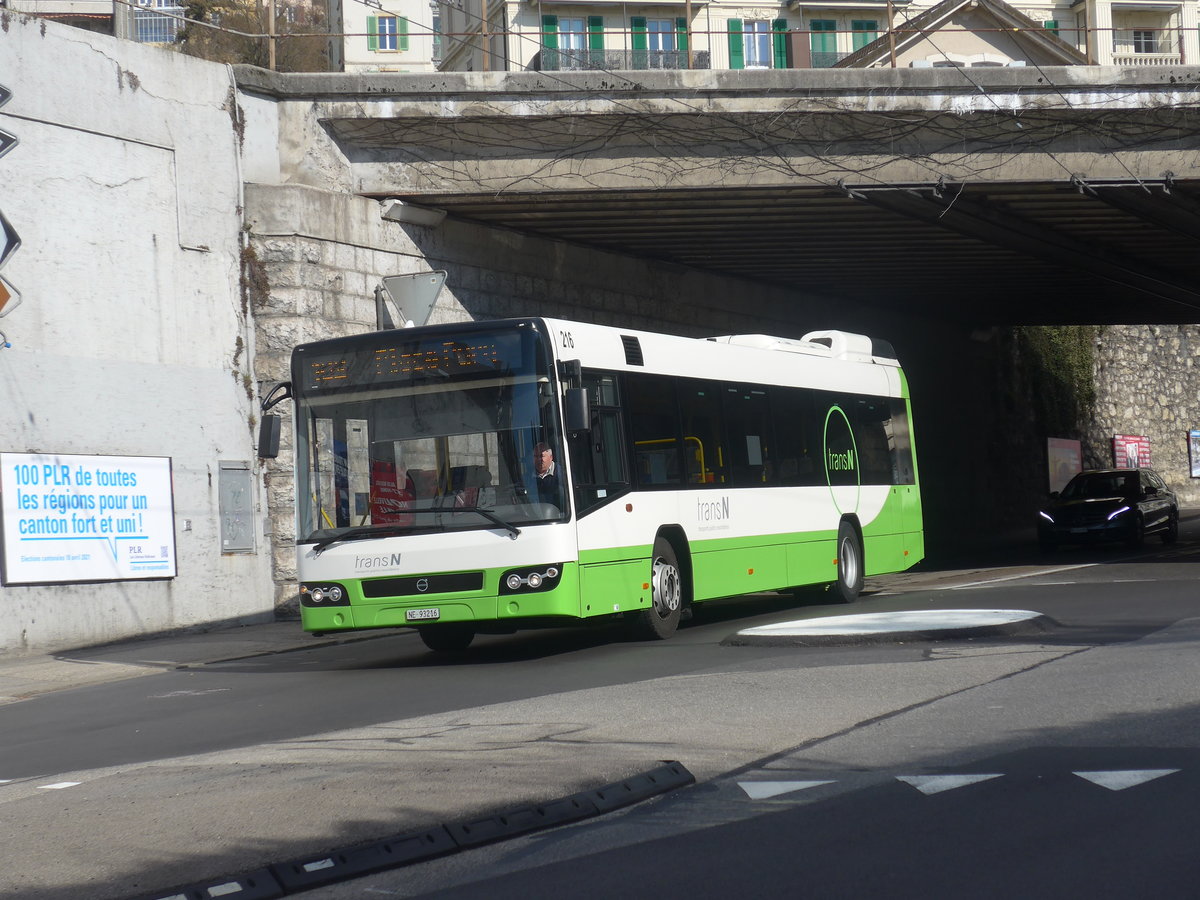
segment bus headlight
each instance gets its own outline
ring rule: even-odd
[[[536,567],[528,567],[507,571],[500,578],[500,595],[520,593],[541,592],[551,590],[558,586],[562,570],[561,563]]]
[[[304,583],[300,585],[300,606],[311,608],[337,606],[350,606],[348,593],[342,584],[324,582],[322,583]]]

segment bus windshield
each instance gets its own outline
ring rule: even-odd
[[[568,512],[557,461],[561,459],[557,400],[551,381],[550,354],[541,336],[529,322],[487,329],[440,329],[414,337],[402,330],[371,334],[324,353],[320,343],[301,348],[294,361],[293,382],[297,405],[298,541],[322,543],[408,533],[474,529],[515,530],[515,526],[562,520]]]

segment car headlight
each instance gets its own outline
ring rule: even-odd
[[[1054,523],[1054,519],[1045,511],[1039,511],[1039,516],[1052,524]]]
[[[1107,520],[1111,521],[1126,512],[1130,511],[1131,507],[1129,506],[1122,506],[1108,515]]]

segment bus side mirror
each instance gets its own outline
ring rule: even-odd
[[[586,431],[590,429],[590,411],[587,390],[583,388],[570,388],[565,391],[564,408],[565,423],[567,432],[575,432]]]
[[[262,459],[272,459],[277,458],[279,454],[281,425],[282,421],[281,416],[273,415],[264,415],[260,422],[258,445],[258,457]]]

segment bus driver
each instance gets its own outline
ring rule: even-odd
[[[540,442],[534,446],[534,461],[537,480],[537,492],[539,501],[559,505],[559,488],[557,468],[553,458],[553,453],[546,443]]]

